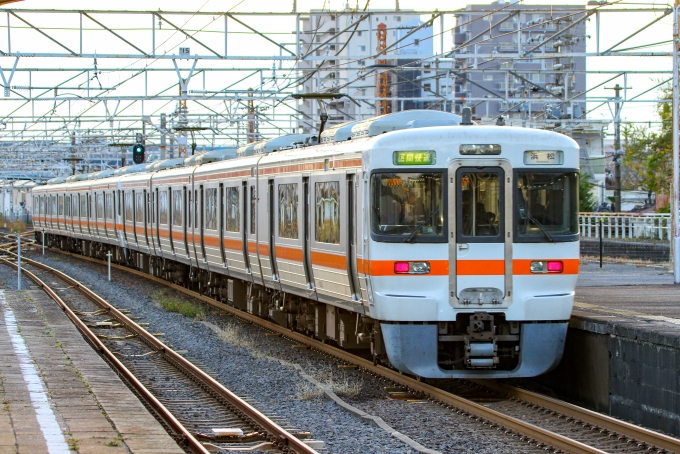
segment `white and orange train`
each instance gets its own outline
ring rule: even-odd
[[[188,163],[175,160],[74,177],[33,189],[36,239],[55,247],[103,259],[110,250],[115,261],[197,290],[249,312],[348,349],[369,349],[374,359],[412,375],[435,378],[492,378],[537,376],[558,365],[563,351],[579,265],[578,212],[578,146],[571,138],[549,131],[498,126],[479,126],[444,112],[408,111],[330,128],[321,135],[321,144],[273,147],[287,139],[278,138],[255,147],[255,154],[213,162],[205,155]]]

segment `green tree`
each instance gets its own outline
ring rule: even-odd
[[[593,212],[596,207],[596,201],[591,191],[593,184],[589,182],[591,176],[587,173],[581,173],[579,180],[579,212]]]
[[[660,90],[656,111],[661,121],[661,128],[656,132],[642,126],[634,126],[628,125],[623,128],[624,147],[625,151],[623,163],[626,169],[626,176],[621,185],[625,188],[640,188],[660,194],[668,194],[672,180],[672,104],[666,101],[672,99],[672,87],[667,83]]]

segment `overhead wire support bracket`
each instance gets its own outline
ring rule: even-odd
[[[4,87],[4,97],[7,98],[10,96],[10,87],[12,79],[15,73],[16,68],[20,57],[18,55],[16,58],[8,79],[5,78],[4,72],[0,66],[0,75],[2,79]]]

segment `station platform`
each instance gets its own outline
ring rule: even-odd
[[[39,289],[20,292],[0,290],[0,396],[3,408],[0,412],[0,453],[68,453],[74,451],[93,453],[131,452],[136,453],[180,453],[184,452],[136,397],[103,360],[93,350],[58,306]]]
[[[609,263],[600,268],[598,263],[586,263],[581,265],[576,291],[575,304],[570,322],[564,356],[557,369],[536,380],[551,389],[562,398],[649,428],[662,431],[676,437],[680,435],[680,285],[675,285],[669,267]]]

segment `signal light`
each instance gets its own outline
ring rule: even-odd
[[[143,145],[138,143],[138,144],[134,145],[133,148],[132,152],[133,162],[136,164],[140,164],[144,162],[145,158],[145,149]]]

